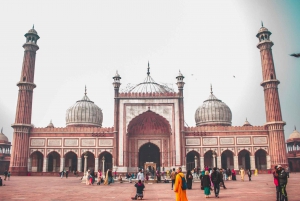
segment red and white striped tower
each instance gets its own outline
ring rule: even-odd
[[[262,81],[261,85],[264,89],[265,106],[266,116],[266,125],[269,131],[269,153],[272,167],[279,164],[283,165],[288,164],[287,159],[285,142],[284,131],[284,127],[285,123],[282,118],[280,103],[278,89],[279,80],[277,80],[275,70],[271,47],[273,46],[273,42],[270,39],[271,32],[266,28],[262,26],[256,36],[259,40],[257,47],[260,51],[262,67],[263,83]]]
[[[25,34],[26,42],[23,46],[25,50],[24,53],[22,69],[20,80],[17,85],[19,87],[19,91],[16,112],[15,123],[11,126],[14,128],[12,152],[10,164],[10,170],[13,175],[26,175],[27,171],[29,152],[29,132],[32,127],[31,120],[32,110],[32,106],[33,90],[36,86],[34,83],[34,76],[35,62],[36,52],[39,48],[37,44],[39,37],[34,27]]]

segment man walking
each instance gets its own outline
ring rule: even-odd
[[[287,175],[285,171],[282,167],[283,166],[279,165],[277,166],[278,170],[278,177],[280,189],[281,195],[280,201],[288,201],[288,199],[286,189],[287,182],[288,178],[287,180]]]
[[[139,173],[137,175],[137,180],[142,180],[140,181],[144,182],[144,174],[142,173],[142,169],[139,169]]]
[[[223,174],[225,174],[227,173],[224,173],[224,169],[220,169],[220,183],[222,183],[223,188],[226,189],[226,187],[224,183],[224,179]]]
[[[172,181],[172,186],[171,190],[173,190],[173,186],[175,182],[176,174],[175,169],[174,167],[172,173],[171,171],[171,176],[170,177]]]
[[[213,171],[211,175],[211,179],[213,183],[214,187],[214,189],[215,197],[219,198],[220,184],[220,177],[221,177],[219,172],[217,171],[217,167],[216,169],[214,166]]]
[[[5,181],[8,175],[8,171],[6,170],[5,169],[4,175],[5,176],[4,179]]]
[[[281,196],[280,195],[280,189],[279,184],[278,175],[277,171],[278,173],[277,166],[275,166],[273,173],[274,182],[276,189],[276,201],[280,201],[279,200]]]
[[[174,191],[176,195],[176,201],[188,201],[187,197],[186,196],[186,189],[181,188],[183,187],[183,182],[184,180],[186,186],[185,176],[182,172],[182,168],[180,167],[177,168],[177,173],[175,181],[174,190]]]
[[[287,175],[287,178],[289,178],[290,168],[287,166],[286,165],[285,171]]]

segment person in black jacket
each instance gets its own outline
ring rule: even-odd
[[[224,169],[220,169],[220,183],[222,183],[223,188],[226,189],[226,187],[224,183],[224,180],[223,177],[224,179],[223,174],[225,174],[227,173],[224,173]]]
[[[220,185],[220,174],[217,170],[217,168],[213,168],[213,171],[211,175],[211,179],[214,186],[214,189],[215,197],[219,197]]]
[[[279,166],[278,164],[277,169],[278,177],[280,189],[281,194],[280,199],[282,201],[288,201],[288,198],[286,190],[286,186],[288,181],[287,177],[287,173],[285,171],[280,164]]]
[[[190,170],[188,170],[186,175],[187,189],[192,189],[192,182],[193,178],[192,174]]]
[[[136,193],[135,197],[130,198],[133,200],[137,200],[138,197],[143,198],[143,192],[145,187],[141,180],[139,180],[138,183],[135,184],[134,186],[135,186],[137,190],[136,189]]]
[[[252,173],[250,169],[248,169],[247,173],[249,180],[250,182],[251,180]]]
[[[209,176],[209,172],[207,171],[205,171],[205,175],[202,177],[201,181],[201,185],[203,188],[205,196],[205,198],[209,197],[210,193],[211,185],[211,181]]]

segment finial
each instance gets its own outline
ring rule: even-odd
[[[211,94],[213,94],[212,88],[212,84],[210,84]]]
[[[34,28],[34,23],[32,28],[33,30]]]
[[[263,21],[261,21],[261,25],[263,28]]]
[[[246,116],[246,120],[247,122],[247,118]]]
[[[84,92],[85,96],[87,93],[87,89],[85,84],[85,94]]]
[[[149,77],[150,73],[150,69],[149,60],[148,62],[147,74]]]
[[[3,126],[1,129],[1,133],[3,133]]]
[[[294,126],[294,130],[296,130],[296,126]]]
[[[52,123],[52,119],[51,118],[50,123]]]

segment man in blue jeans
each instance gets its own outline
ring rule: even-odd
[[[213,171],[211,175],[211,179],[213,183],[214,187],[214,189],[215,197],[219,198],[220,186],[220,174],[217,170],[217,168],[213,168]]]

